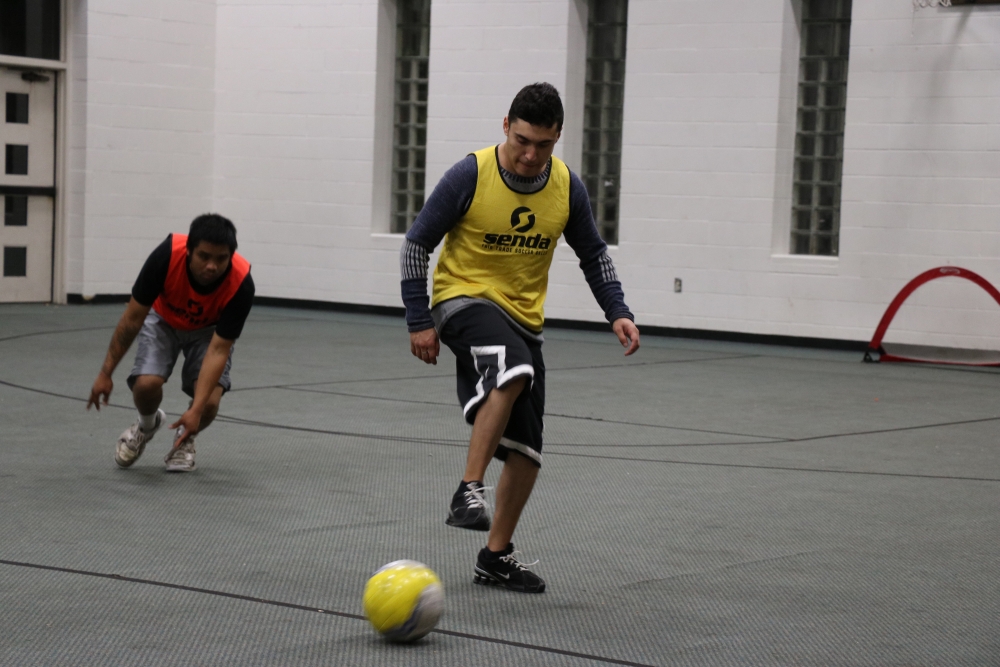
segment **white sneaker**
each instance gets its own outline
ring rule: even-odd
[[[165,459],[165,470],[168,472],[187,472],[195,470],[195,447],[194,438],[189,438],[178,447],[170,452]]]
[[[166,413],[161,409],[157,409],[155,426],[149,431],[143,431],[138,420],[131,426],[119,437],[116,448],[115,459],[117,465],[123,468],[131,466],[142,454],[146,445],[153,437],[166,420]]]

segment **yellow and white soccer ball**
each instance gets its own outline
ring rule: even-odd
[[[410,560],[398,560],[385,565],[375,572],[368,581],[364,593],[364,613],[378,633],[392,641],[408,642],[416,640],[426,635],[435,627],[444,609],[444,592],[440,581],[434,572],[424,564]]]

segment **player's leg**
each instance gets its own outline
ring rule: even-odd
[[[139,413],[136,421],[119,438],[116,446],[115,461],[121,467],[129,467],[141,456],[146,445],[166,421],[166,414],[159,408],[163,394],[162,387],[170,376],[180,350],[175,332],[154,312],[149,313],[136,339],[137,344],[135,361],[127,382],[132,391],[134,403]]]
[[[182,371],[182,390],[193,399],[196,385],[204,358],[214,332],[214,326],[181,334],[182,347],[185,359]],[[199,434],[213,422],[217,414],[222,395],[231,387],[230,373],[232,362],[232,348],[223,373],[208,400],[199,425]],[[195,470],[195,437],[189,437],[179,446],[171,450],[165,460],[165,469],[169,472],[189,472]]]
[[[473,426],[467,458],[467,466],[462,480],[466,482],[483,479],[487,468],[494,455],[503,433],[506,428],[514,402],[524,389],[527,378],[519,377],[504,386],[493,389],[489,394],[477,412]]]
[[[533,373],[530,352],[524,340],[493,305],[475,304],[452,314],[441,331],[441,340],[455,352],[459,400],[467,420],[473,427],[463,478],[453,496],[446,522],[450,525],[475,530],[489,530],[490,520],[484,493],[483,477],[502,437],[512,406],[525,391]]]
[[[135,376],[132,387],[133,401],[140,415],[154,415],[162,402],[165,379],[158,375],[144,374]]]
[[[533,489],[540,468],[537,464],[517,452],[512,452],[505,461],[496,490],[496,504],[492,526],[490,530],[487,546],[492,552],[500,552],[506,549],[510,543],[522,512]]]
[[[540,468],[541,458],[544,403],[545,369],[541,354],[541,345],[531,344],[534,377],[531,387],[517,398],[496,453],[497,457],[505,461],[496,492],[496,509],[487,544],[478,554],[475,583],[500,586],[517,592],[542,593],[545,589],[545,582],[518,560],[512,539],[523,510],[532,491]]]

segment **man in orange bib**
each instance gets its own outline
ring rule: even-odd
[[[166,413],[159,408],[166,383],[180,354],[184,354],[181,389],[193,398],[187,411],[169,428],[177,429],[173,445],[165,460],[167,472],[187,472],[195,469],[194,437],[214,420],[223,393],[232,387],[229,376],[233,346],[241,333],[252,304],[255,289],[248,262],[237,253],[236,229],[231,221],[217,214],[206,214],[193,219],[188,235],[172,234],[151,253],[133,286],[131,298],[115,330],[103,365],[93,385],[87,407],[107,405],[113,386],[111,375],[137,335],[139,340],[134,366],[127,380],[139,413],[137,420],[121,435],[116,446],[115,461],[122,469],[131,466],[166,420]]]

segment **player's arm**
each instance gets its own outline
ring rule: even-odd
[[[571,173],[570,194],[570,217],[563,235],[579,258],[581,268],[596,300],[604,312],[606,318],[612,325],[612,329],[624,348],[627,357],[639,349],[639,332],[634,323],[634,317],[626,305],[622,288],[613,263],[607,251],[607,245],[598,233],[588,195],[585,186],[576,174]]]
[[[221,312],[214,332],[203,360],[195,386],[194,398],[188,410],[170,428],[184,427],[183,437],[175,439],[174,447],[198,433],[205,409],[225,370],[233,346],[241,334],[253,304],[255,286],[252,276],[248,273],[233,297]]]
[[[234,341],[229,339],[223,338],[217,332],[214,333],[204,356],[195,388],[194,398],[189,408],[170,428],[174,429],[183,426],[183,435],[174,442],[175,447],[185,440],[194,436],[198,433],[204,411],[212,394],[217,386],[225,370]]]
[[[167,275],[172,251],[172,235],[168,235],[164,241],[150,254],[143,266],[133,286],[130,300],[115,330],[103,365],[93,385],[87,408],[93,405],[99,410],[102,401],[106,406],[113,388],[111,375],[133,342],[156,299],[163,290]]]
[[[400,252],[401,292],[406,311],[406,319],[410,337],[411,353],[426,363],[435,364],[440,351],[440,345],[430,310],[427,283],[430,253],[467,212],[475,193],[478,177],[478,169],[475,156],[467,156],[446,172],[427,200],[404,239]]]
[[[101,402],[106,406],[113,388],[112,374],[117,366],[128,350],[141,328],[145,319],[149,312],[151,306],[145,306],[132,297],[129,302],[116,328],[109,345],[104,362],[93,385],[87,405],[88,411],[91,405],[100,410]]]

